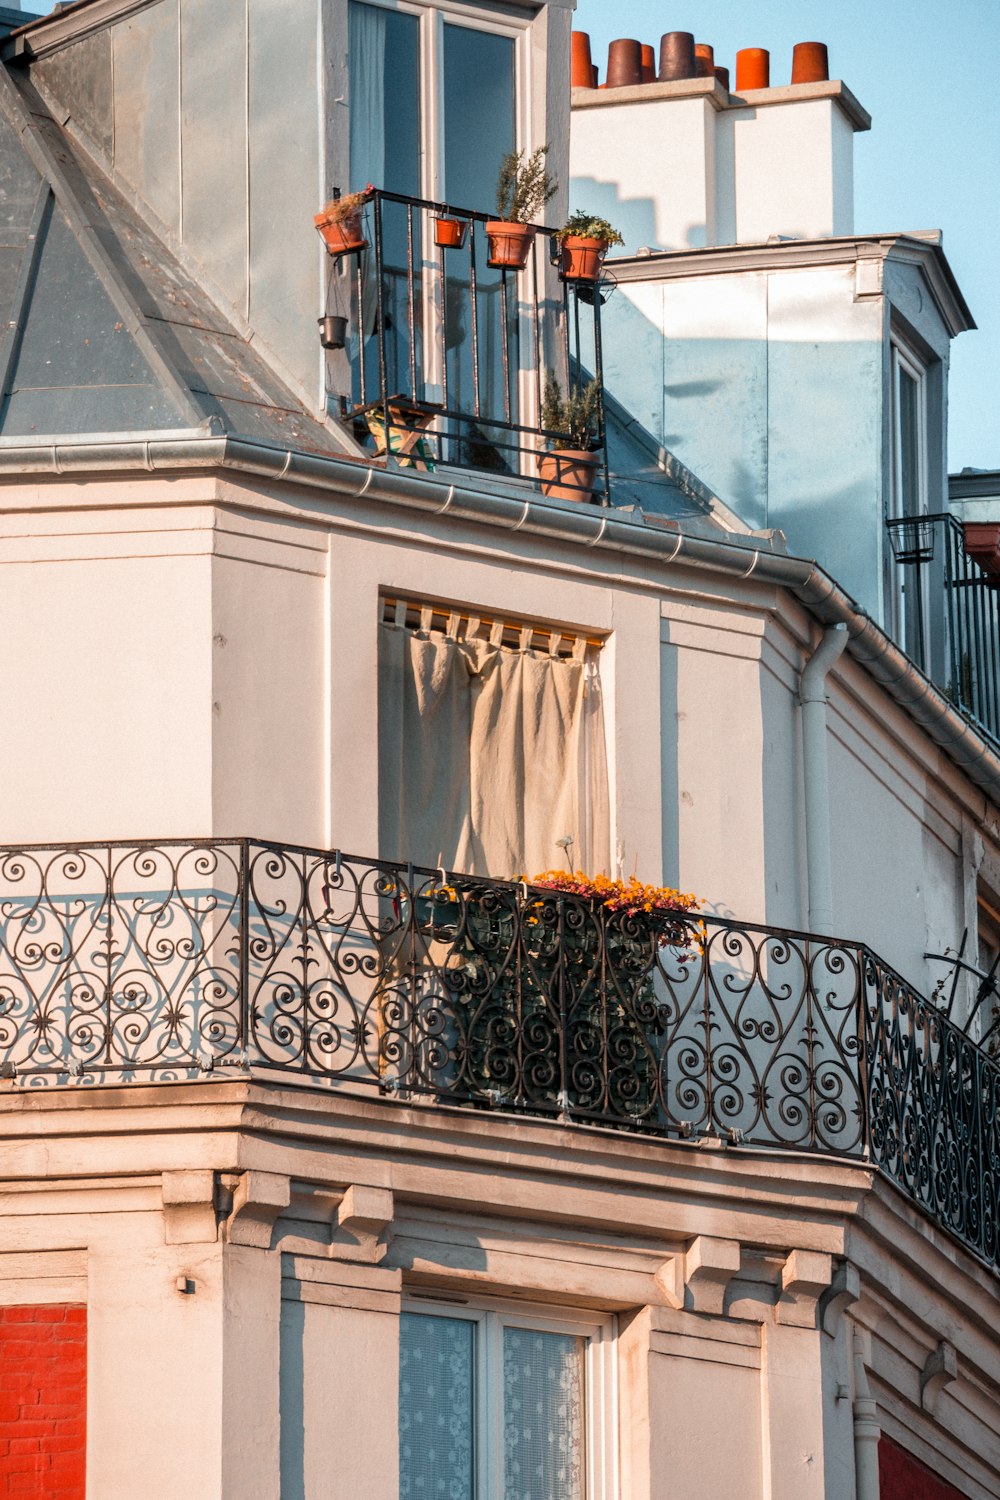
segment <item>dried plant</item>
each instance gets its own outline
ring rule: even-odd
[[[601,406],[601,384],[596,378],[584,386],[571,387],[566,398],[553,370],[549,369],[546,375],[540,412],[542,428],[548,433],[565,434],[570,440],[570,445],[579,449],[590,449],[596,444]],[[554,446],[556,439],[549,437],[549,445]]]
[[[497,184],[497,216],[499,220],[520,223],[530,223],[558,190],[558,183],[546,170],[546,160],[549,148],[548,144],[540,147],[529,156],[522,150],[504,155]]]

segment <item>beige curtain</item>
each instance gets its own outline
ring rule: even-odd
[[[431,629],[432,611],[423,609],[419,629],[406,628],[404,603],[398,604],[395,621],[381,625],[379,665],[380,852],[386,857],[504,879],[556,867],[581,867],[594,874],[609,868],[609,816],[604,721],[597,653],[577,640],[571,660],[557,655],[559,636],[553,636],[548,650],[533,649],[528,628],[517,646],[502,645],[503,626],[494,625],[487,640],[478,637],[475,620],[460,640],[458,616],[451,616],[444,630]],[[572,838],[568,852],[558,841]]]

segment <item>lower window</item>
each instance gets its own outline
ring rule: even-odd
[[[400,1500],[613,1500],[614,1415],[611,1323],[568,1312],[540,1315],[498,1303],[475,1307],[413,1302],[401,1318],[399,1412]]]

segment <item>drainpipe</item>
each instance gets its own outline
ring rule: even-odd
[[[854,1337],[854,1385],[853,1418],[856,1488],[856,1500],[879,1500],[880,1493],[878,1459],[878,1448],[880,1436],[877,1407],[870,1388],[862,1355],[858,1347],[858,1337]]]
[[[827,674],[846,647],[848,636],[847,624],[837,623],[826,630],[818,647],[806,664],[800,676],[799,697],[802,713],[803,770],[807,859],[808,927],[811,932],[828,935],[833,925],[833,906],[827,730],[827,707],[826,684]]]

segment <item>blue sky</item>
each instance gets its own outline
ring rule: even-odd
[[[951,347],[949,467],[1000,468],[1000,416],[996,367],[1000,356],[1000,115],[996,94],[1000,72],[1000,0],[905,0],[899,5],[876,5],[870,0],[761,0],[752,8],[742,0],[701,0],[695,5],[665,7],[662,0],[578,0],[574,27],[589,32],[603,81],[609,41],[627,35],[655,45],[664,30],[687,30],[714,46],[716,62],[734,68],[735,51],[749,45],[770,49],[772,83],[789,81],[793,43],[803,40],[825,40],[830,50],[831,76],[843,79],[874,119],[871,132],[855,137],[855,229],[860,233],[933,228],[944,230],[944,249],[979,328],[960,336]]]

